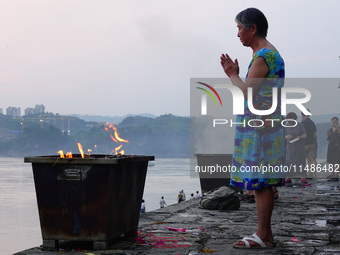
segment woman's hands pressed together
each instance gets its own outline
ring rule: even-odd
[[[229,78],[240,75],[239,74],[239,67],[237,59],[236,58],[234,62],[231,58],[230,58],[228,54],[222,54],[220,60],[221,58],[221,62],[220,62],[222,66],[224,71]]]

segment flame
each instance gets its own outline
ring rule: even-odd
[[[118,154],[118,150],[120,150],[122,146],[122,143],[121,145],[115,148],[115,153]]]
[[[60,150],[56,153],[60,154],[60,158],[65,158],[64,154],[62,150]]]
[[[105,125],[104,129],[110,133],[110,136],[112,140],[120,145],[113,150],[111,151],[114,151],[117,156],[117,154],[124,155],[125,153],[125,151],[121,149],[123,145],[122,143],[128,143],[130,142],[126,139],[121,138],[118,132],[116,127],[112,124],[109,124],[108,121]],[[87,156],[89,156],[92,151],[91,149],[87,149],[88,154],[86,155],[85,156],[84,152],[82,145],[78,142],[77,143],[78,147],[81,157],[84,158]],[[64,153],[61,149],[57,152],[60,154],[60,158],[73,158],[73,156],[71,152],[67,152],[67,153],[65,156]],[[94,148],[97,148],[97,145],[94,145]]]
[[[82,145],[78,142],[77,141],[78,148],[82,158],[84,158],[86,155],[85,156],[84,151]],[[56,152],[60,154],[60,158],[65,158],[65,156],[63,150],[58,150],[60,151]],[[71,152],[67,152],[66,157],[67,158],[73,158],[73,156]],[[87,153],[88,157],[92,151],[92,149],[87,149],[88,155]],[[94,148],[97,148],[97,145],[94,145]]]
[[[120,146],[116,147],[114,150],[114,151],[116,155],[119,154],[123,155],[125,153],[124,150],[119,151],[122,147],[122,143],[129,143],[129,141],[120,137],[116,127],[115,128],[113,124],[108,125],[110,124],[107,121],[105,127],[106,132],[107,130],[110,134],[110,136],[113,141],[117,143],[121,143]]]
[[[110,135],[111,139],[117,143],[118,143],[118,140],[116,139],[115,138],[111,133]]]
[[[114,132],[115,136],[115,137],[118,141],[123,142],[124,142],[128,143],[128,140],[125,140],[119,137],[119,135],[117,131]]]
[[[65,156],[63,150],[60,150],[56,153],[60,154],[60,158],[72,158],[72,153],[71,152],[67,152],[67,153]]]
[[[84,158],[84,152],[81,144],[79,143],[77,143],[80,153],[82,158]]]

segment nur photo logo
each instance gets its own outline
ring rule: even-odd
[[[287,105],[292,105],[299,109],[304,114],[309,116],[311,114],[304,105],[306,103],[311,99],[311,94],[308,89],[295,87],[281,87],[283,88],[272,87],[272,92],[267,95],[267,99],[266,107],[258,107],[259,103],[254,99],[252,87],[248,87],[247,90],[246,97],[240,88],[230,84],[216,84],[213,86],[203,82],[195,82],[203,87],[196,87],[196,88],[205,92],[201,94],[200,106],[201,110],[201,116],[208,114],[208,94],[213,101],[216,107],[218,104],[216,98],[218,99],[221,107],[223,106],[221,96],[222,96],[226,93],[231,93],[232,99],[232,105],[233,115],[243,115],[246,108],[254,115],[261,116],[261,118],[251,119],[246,122],[238,123],[232,122],[234,121],[220,118],[213,119],[213,128],[217,125],[224,125],[228,123],[232,126],[233,124],[245,126],[247,125],[256,128],[266,125],[270,125],[274,128],[275,123],[281,122],[281,125],[285,127],[292,127],[292,125],[286,125],[287,121],[294,122],[297,126],[297,121],[289,119],[275,118],[270,117],[280,106],[281,112],[277,113],[283,117],[287,115]],[[267,86],[266,82],[270,83],[271,81],[265,80],[261,86]],[[214,112],[214,107],[209,106],[212,113]],[[228,107],[228,104],[223,107]],[[278,82],[284,82],[282,80]]]
[[[311,98],[311,94],[309,90],[302,88],[291,87],[287,88],[283,87],[280,91],[281,93],[278,92],[278,88],[274,87],[272,89],[272,99],[271,108],[264,110],[260,110],[255,108],[253,102],[253,88],[248,86],[247,91],[247,98],[249,110],[254,114],[261,115],[267,115],[273,113],[276,109],[278,105],[278,99],[279,93],[281,96],[281,115],[285,116],[287,113],[287,105],[291,104],[296,106],[300,111],[309,116],[311,114],[303,104],[308,102]],[[216,89],[226,89],[230,91],[232,95],[233,99],[233,115],[244,114],[244,95],[241,89],[235,86],[228,84],[220,84],[213,86],[207,84],[202,82],[197,82],[197,83],[205,86],[208,88],[216,95],[220,102],[221,107],[222,105],[222,101],[220,96]],[[201,101],[202,115],[207,115],[207,100],[206,94],[202,94]],[[212,99],[217,106],[216,101],[214,97],[211,92],[206,89],[199,87],[195,87],[206,92]],[[297,98],[288,98],[288,93],[301,94],[305,97]]]
[[[202,94],[201,109],[202,116],[207,114],[207,96],[206,94]],[[222,106],[222,101],[219,94],[217,92],[213,87],[205,83],[201,82],[197,82],[197,83],[202,85],[210,89],[217,97],[219,101],[221,106]],[[212,99],[214,102],[216,106],[217,104],[217,103],[212,93],[208,90],[204,88],[200,87],[195,87],[198,89],[202,90],[208,94]]]

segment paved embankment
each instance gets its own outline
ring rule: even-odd
[[[157,254],[265,254],[340,254],[340,197],[339,182],[334,182],[323,179],[310,180],[310,185],[304,186],[295,179],[293,184],[279,189],[279,199],[275,201],[275,208],[272,220],[274,237],[277,242],[277,247],[269,250],[239,250],[232,248],[232,244],[241,238],[255,232],[257,219],[256,208],[254,203],[241,202],[240,210],[230,211],[213,211],[198,208],[199,203],[198,199],[185,202],[147,213],[141,216],[139,227],[139,243],[132,240],[121,240],[111,246],[111,250],[99,251],[62,251],[63,254]],[[62,252],[51,252],[43,251],[39,248],[33,248],[16,254],[25,255],[37,254],[46,255],[59,254]],[[165,227],[175,228],[183,231],[171,231]],[[144,240],[146,244],[140,244]]]

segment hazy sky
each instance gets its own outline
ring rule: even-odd
[[[340,65],[340,46],[339,21],[340,1],[336,0],[274,0],[240,0],[146,0],[0,0],[0,107],[4,111],[9,106],[21,107],[23,115],[25,107],[33,107],[37,104],[44,104],[48,112],[64,114],[115,115],[150,113],[157,115],[169,113],[188,116],[190,105],[190,78],[207,77],[225,77],[219,62],[220,53],[228,52],[232,58],[238,58],[241,68],[240,76],[244,77],[251,57],[251,49],[243,47],[237,36],[237,30],[234,18],[238,12],[248,7],[257,7],[263,11],[269,22],[268,40],[278,48],[286,63],[286,77],[320,77],[324,78],[339,77]],[[321,89],[319,93],[327,93]]]

